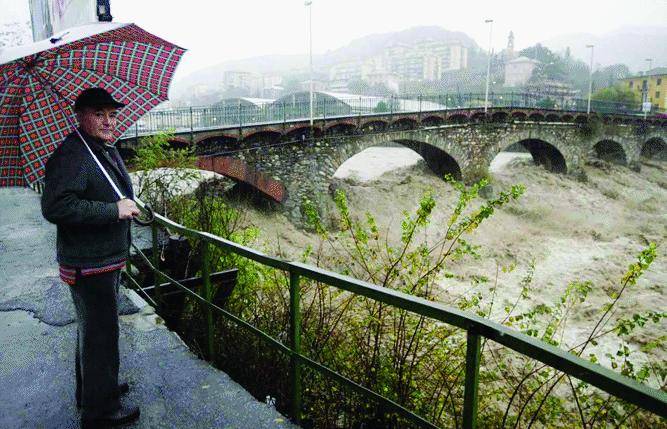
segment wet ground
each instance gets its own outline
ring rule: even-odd
[[[0,428],[74,428],[79,426],[79,415],[75,405],[74,359],[76,332],[75,312],[67,286],[59,279],[55,255],[55,227],[42,218],[39,205],[39,195],[28,189],[3,187],[0,191],[0,345]],[[225,374],[195,356],[176,334],[166,329],[152,309],[133,292],[121,287],[120,320],[120,380],[129,382],[130,390],[122,401],[140,406],[141,416],[137,423],[123,427],[146,428],[280,428],[295,427],[274,409],[258,401]]]

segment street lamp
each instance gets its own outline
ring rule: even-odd
[[[309,72],[310,76],[309,95],[309,99],[310,105],[309,109],[310,115],[310,126],[312,131],[313,125],[313,70],[312,47],[312,0],[307,0],[303,3],[308,9],[308,19],[309,23],[308,26],[309,48]]]
[[[651,58],[646,58],[645,61],[648,62],[648,68],[646,73],[647,75],[649,74],[652,67],[652,63],[653,59]]]
[[[489,54],[487,65],[486,84],[485,97],[484,112],[486,113],[488,110],[488,95],[489,91],[490,69],[491,58],[492,52],[491,54],[492,46],[491,48],[492,40],[492,29],[493,19],[486,19],[485,23],[489,24],[489,41],[488,56]]]
[[[593,67],[593,63],[594,45],[590,44],[591,45],[586,45],[586,47],[591,49],[590,63],[589,84],[588,99],[587,110],[587,114],[590,114],[591,103],[592,89],[592,83]]]

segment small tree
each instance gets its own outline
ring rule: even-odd
[[[174,137],[172,132],[161,132],[155,135],[142,138],[137,149],[136,154],[132,161],[135,170],[134,174],[138,181],[138,185],[135,191],[136,196],[144,200],[156,211],[167,216],[168,201],[172,199],[182,191],[184,183],[194,180],[198,177],[197,172],[193,170],[196,166],[196,157],[192,148],[180,149],[169,148],[169,141]]]
[[[598,90],[592,96],[592,100],[629,104],[633,104],[639,101],[636,94],[630,89],[617,83],[616,85]]]
[[[389,111],[389,107],[387,103],[384,101],[379,101],[373,110],[374,113],[380,113],[387,112]]]

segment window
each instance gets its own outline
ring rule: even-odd
[[[633,88],[633,84],[634,82],[633,81],[629,81],[629,88]]]
[[[656,99],[659,99],[660,97],[660,92],[658,91],[656,91],[655,95]]]
[[[661,77],[660,79],[659,77],[657,80],[657,85],[661,85],[662,81]]]

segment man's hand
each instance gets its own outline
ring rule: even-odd
[[[119,219],[131,219],[135,216],[139,215],[140,211],[136,204],[133,200],[129,199],[124,199],[117,201],[118,211],[118,215]]]

